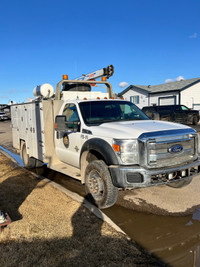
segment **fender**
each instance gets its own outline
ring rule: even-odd
[[[81,150],[80,157],[82,156],[83,152],[87,151],[91,151],[92,150],[96,151],[101,154],[105,161],[108,166],[111,165],[119,165],[119,161],[115,153],[112,148],[109,144],[109,143],[99,138],[94,138],[87,140],[84,144]]]

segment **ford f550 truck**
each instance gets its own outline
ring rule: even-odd
[[[129,189],[166,184],[175,187],[181,187],[189,183],[194,175],[200,173],[199,146],[199,137],[195,130],[185,125],[161,121],[152,121],[138,108],[133,103],[119,99],[114,99],[111,84],[107,82],[104,76],[110,77],[113,73],[113,66],[111,65],[106,68],[80,77],[74,80],[68,80],[66,76],[57,84],[55,95],[51,85],[45,84],[34,89],[34,95],[38,97],[27,103],[13,105],[11,109],[13,146],[20,151],[25,167],[30,168],[39,166],[43,163],[47,163],[49,168],[65,174],[79,180],[84,184],[87,192],[99,208],[106,208],[111,206],[117,201],[118,189]],[[108,88],[106,93],[91,91],[91,84],[104,85]],[[102,76],[103,81],[94,81],[93,79]]]

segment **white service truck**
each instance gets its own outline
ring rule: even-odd
[[[199,137],[195,130],[185,125],[161,121],[150,120],[140,109],[131,102],[113,98],[112,88],[110,83],[103,77],[103,81],[94,81],[93,79],[103,76],[111,76],[114,70],[112,64],[108,67],[70,81],[66,76],[57,84],[55,95],[52,85],[47,84],[34,88],[35,99],[26,103],[12,105],[11,110],[13,146],[20,151],[25,167],[32,168],[39,166],[43,163],[47,163],[49,168],[65,174],[79,180],[85,185],[86,193],[90,195],[99,208],[106,208],[111,206],[117,201],[118,189],[131,189],[164,184],[179,188],[189,183],[195,175],[200,172],[200,158]],[[106,85],[108,93],[96,92],[91,92],[91,85]]]

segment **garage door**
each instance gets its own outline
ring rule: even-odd
[[[176,104],[176,97],[175,96],[172,96],[168,97],[159,97],[158,101],[159,105],[172,105]]]
[[[193,109],[198,110],[200,110],[200,104],[193,104]]]

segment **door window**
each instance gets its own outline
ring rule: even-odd
[[[158,112],[162,112],[171,113],[172,111],[172,107],[170,106],[158,106],[157,108]]]
[[[189,109],[185,106],[181,106],[181,110],[185,111]]]
[[[63,110],[62,116],[63,114],[66,118],[66,121],[72,122],[77,121],[79,121],[79,118],[76,106],[74,105],[76,104],[66,104]]]
[[[182,106],[174,106],[174,110],[175,112],[183,110],[181,108],[181,107]]]

